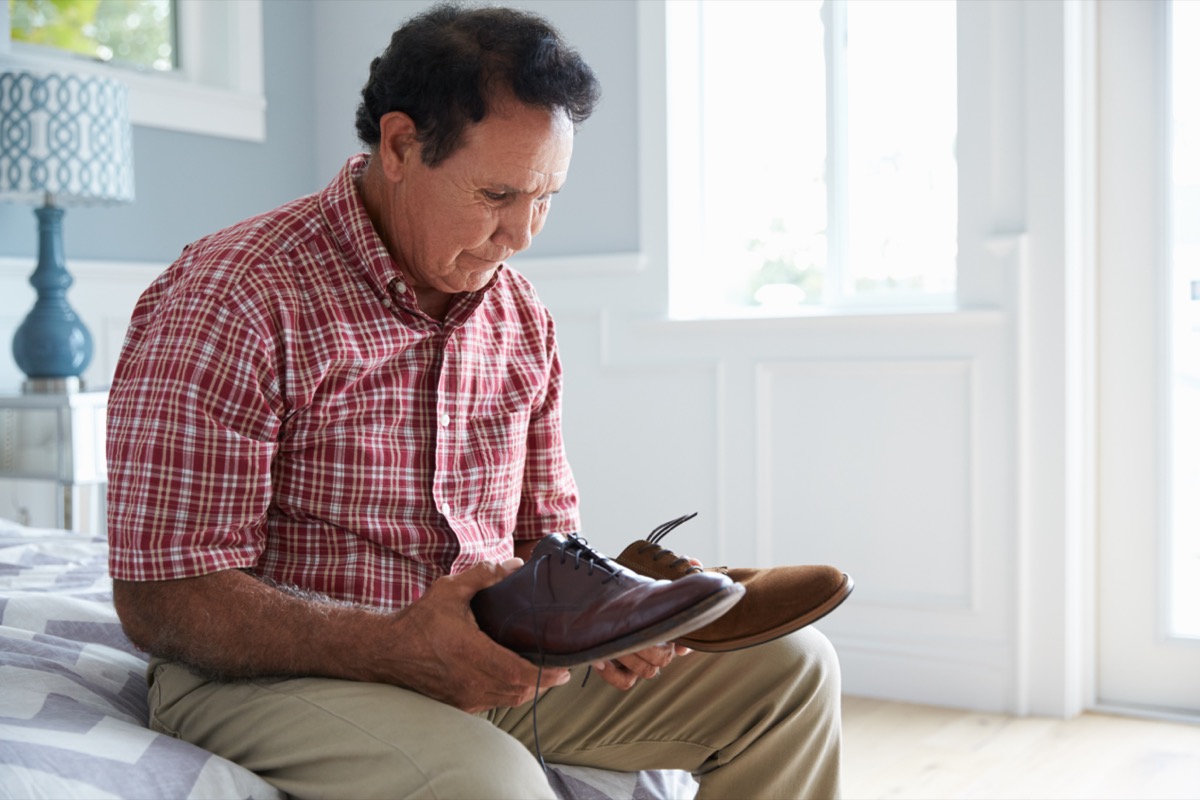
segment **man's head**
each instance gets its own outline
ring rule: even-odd
[[[380,119],[389,112],[401,111],[413,119],[426,165],[435,167],[459,147],[467,126],[479,123],[492,111],[498,99],[510,96],[527,105],[548,110],[561,109],[575,126],[591,115],[599,96],[599,86],[590,68],[547,21],[529,13],[505,8],[469,8],[443,3],[411,19],[395,32],[387,49],[372,62],[355,120],[360,141],[373,149],[380,141]]]
[[[502,262],[527,247],[544,224],[552,197],[566,181],[576,126],[590,114],[600,90],[589,68],[546,22],[526,13],[496,8],[468,10],[443,4],[409,22],[395,34],[385,54],[373,63],[357,119],[360,136],[372,149],[360,188],[363,201],[376,229],[427,314],[444,313],[451,295],[485,288]]]

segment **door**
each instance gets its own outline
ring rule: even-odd
[[[1097,693],[1100,706],[1163,714],[1200,715],[1200,291],[1200,132],[1195,85],[1200,69],[1195,43],[1200,40],[1200,4],[1183,0],[1102,0],[1098,7],[1098,136],[1098,374],[1099,534],[1098,567]]]

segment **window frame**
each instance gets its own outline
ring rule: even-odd
[[[117,78],[129,87],[132,122],[136,125],[255,142],[266,140],[263,46],[262,0],[176,0],[179,60],[179,68],[173,72],[140,71],[67,54],[54,54],[41,47],[10,41],[11,22],[7,2],[0,2],[0,68],[44,71],[68,71]]]

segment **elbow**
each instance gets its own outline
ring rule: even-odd
[[[159,631],[156,622],[161,625],[161,618],[154,613],[154,584],[113,579],[113,603],[124,633],[137,648],[152,655],[162,655]]]

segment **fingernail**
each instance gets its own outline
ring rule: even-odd
[[[604,671],[607,667],[607,662],[601,661],[597,661],[592,664],[593,669],[600,671]]]

